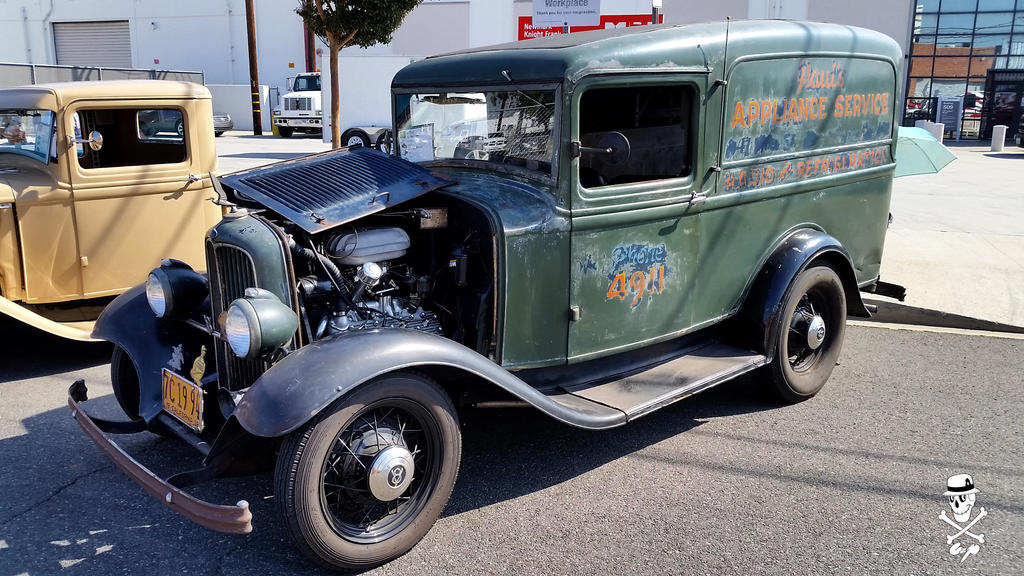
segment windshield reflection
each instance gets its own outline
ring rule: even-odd
[[[0,110],[0,152],[7,153],[13,153],[31,157],[46,165],[51,154],[51,143],[53,136],[54,112],[47,110],[7,110]]]
[[[406,94],[397,96],[397,144],[401,157],[414,162],[455,159],[512,165],[547,174],[552,173],[554,112],[555,95],[553,90],[509,90],[477,92]]]

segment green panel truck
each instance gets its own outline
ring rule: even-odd
[[[170,508],[211,529],[241,533],[253,529],[247,503],[217,505],[193,498],[182,487],[214,476],[275,466],[275,500],[287,533],[308,557],[331,568],[362,569],[387,562],[414,547],[438,518],[454,487],[461,454],[460,413],[488,405],[526,404],[566,424],[593,430],[612,428],[748,372],[793,403],[820,392],[840,355],[847,315],[869,316],[859,292],[877,284],[893,179],[900,50],[894,40],[869,30],[809,22],[751,21],[575,33],[427,58],[402,69],[393,80],[394,155],[355,146],[225,176],[218,183],[220,202],[231,210],[206,236],[207,276],[171,259],[106,308],[93,336],[115,342],[111,382],[129,422],[93,419],[81,409],[87,387],[78,380],[68,394],[77,421],[120,467]],[[116,447],[108,433],[147,430],[185,439],[202,454],[202,467],[163,480]]]

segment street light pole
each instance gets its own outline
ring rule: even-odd
[[[257,55],[256,48],[256,37],[253,0],[245,0],[247,29],[248,51],[251,95],[251,100],[253,120],[253,134],[257,136],[262,135],[262,119],[259,88]]]

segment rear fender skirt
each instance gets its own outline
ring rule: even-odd
[[[869,317],[870,313],[862,302],[852,263],[848,253],[838,240],[822,231],[811,229],[800,229],[787,236],[775,249],[755,278],[739,315],[744,331],[750,335],[749,343],[764,351],[770,359],[774,353],[774,341],[768,330],[778,314],[787,289],[798,274],[813,263],[826,263],[833,268],[841,279],[846,297],[849,316]]]
[[[147,422],[158,415],[162,408],[162,387],[161,372],[164,367],[184,376],[189,375],[189,370],[204,344],[207,348],[206,362],[210,373],[214,371],[212,337],[180,321],[157,319],[147,301],[144,284],[132,288],[118,297],[106,307],[96,322],[92,337],[112,342],[125,350],[135,366],[140,381],[140,414]]]
[[[404,329],[380,329],[346,333],[323,339],[308,345],[282,359],[259,378],[238,402],[234,414],[244,429],[257,436],[275,437],[287,434],[302,426],[337,399],[367,381],[389,372],[420,366],[441,366],[455,368],[501,388],[559,421],[575,426],[589,429],[606,428],[613,424],[600,417],[588,415],[561,405],[478,353],[443,337]]]

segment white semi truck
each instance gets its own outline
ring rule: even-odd
[[[305,73],[295,77],[291,85],[291,91],[284,95],[280,105],[274,108],[272,113],[273,123],[281,137],[290,138],[295,131],[320,134],[323,130],[321,96],[321,78],[320,73]]]

